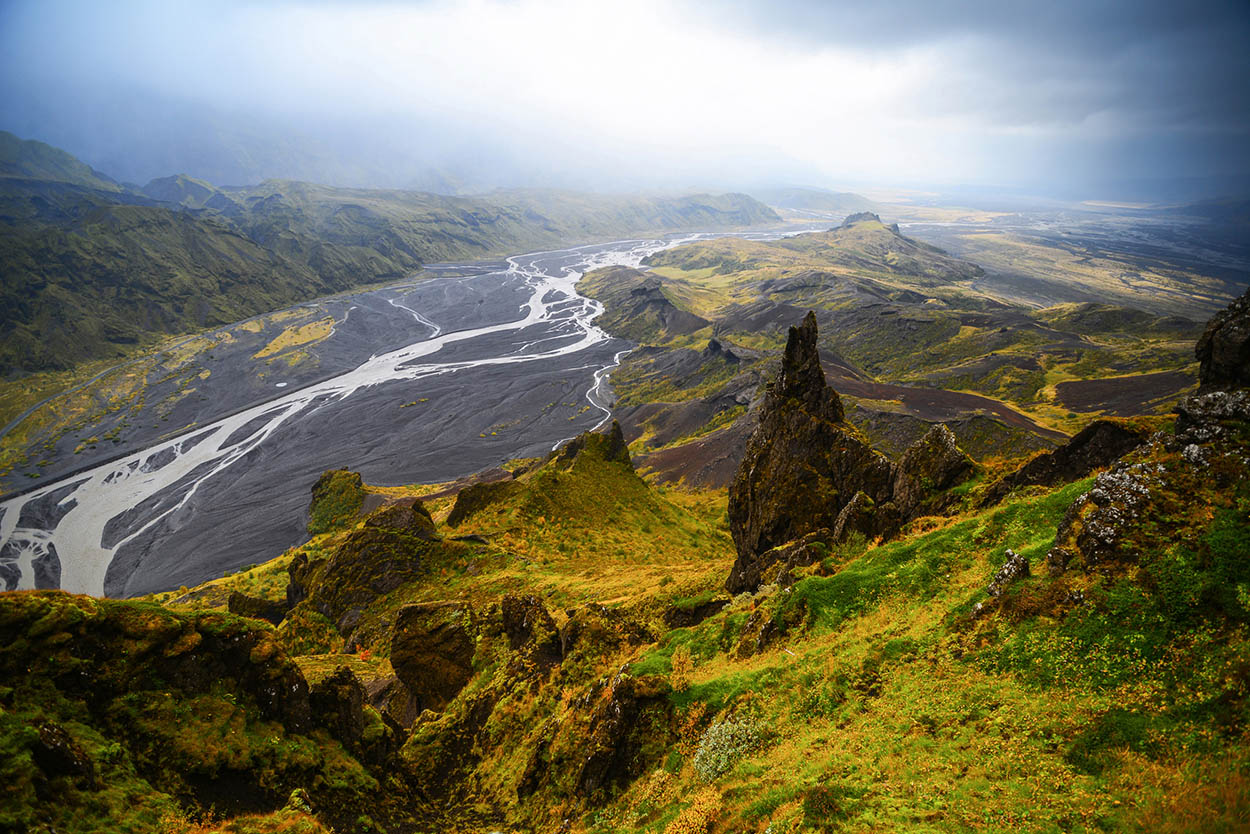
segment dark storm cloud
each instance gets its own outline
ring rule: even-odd
[[[752,29],[764,36],[787,40],[799,48],[840,48],[875,54],[928,47],[942,48],[963,70],[957,77],[940,76],[917,97],[933,110],[978,113],[1006,124],[1070,124],[1105,115],[1131,126],[1240,130],[1250,127],[1250,4],[1244,0],[1179,2],[1135,0],[1037,2],[900,0],[884,3],[832,3],[821,0],[733,0],[708,19],[721,26]],[[691,3],[690,8],[706,8],[705,4]]]

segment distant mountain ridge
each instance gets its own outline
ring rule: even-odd
[[[68,368],[83,360],[121,356],[135,344],[227,323],[315,297],[413,274],[425,263],[476,258],[578,242],[689,229],[732,228],[778,221],[775,212],[748,195],[618,196],[535,190],[499,191],[475,197],[448,197],[416,191],[341,188],[272,179],[254,186],[223,188],[183,175],[159,178],[140,188],[120,185],[56,147],[0,134],[0,377],[40,370]]]
[[[21,139],[8,132],[0,131],[0,177],[65,182],[106,191],[121,191],[122,187],[110,178],[96,171],[67,152],[41,142]]]
[[[751,195],[771,206],[786,209],[835,213],[874,212],[880,209],[880,205],[867,198],[852,192],[838,192],[820,189],[797,187],[751,189]]]

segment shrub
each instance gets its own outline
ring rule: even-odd
[[[693,760],[693,766],[700,778],[707,782],[712,782],[733,768],[744,755],[758,748],[762,740],[760,729],[754,718],[740,717],[716,722],[706,730],[701,738]]]
[[[719,814],[721,798],[720,793],[713,788],[706,788],[696,795],[692,803],[665,828],[665,834],[705,834]]]
[[[686,692],[690,687],[694,665],[689,650],[684,646],[680,646],[672,653],[671,662],[670,684],[675,692]]]

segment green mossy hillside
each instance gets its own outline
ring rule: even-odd
[[[918,517],[888,544],[852,537],[809,566],[792,569],[792,584],[728,598],[719,591],[733,558],[723,526],[724,496],[649,488],[626,464],[612,435],[589,438],[569,453],[519,467],[516,478],[469,493],[454,526],[446,524],[458,499],[440,498],[429,503],[444,558],[377,599],[346,629],[298,604],[275,636],[287,648],[323,629],[298,662],[312,681],[329,680],[345,645],[354,675],[381,694],[381,708],[412,721],[400,754],[405,775],[453,810],[439,830],[567,829],[575,832],[997,830],[1049,832],[1244,830],[1250,799],[1249,702],[1250,612],[1250,494],[1246,490],[1244,419],[1226,419],[1201,460],[1174,447],[1189,436],[1168,426],[1124,465],[1162,467],[1151,510],[1124,527],[1134,557],[1088,570],[1081,561],[1052,576],[1047,559],[1071,510],[1098,489],[1099,479],[1020,488],[1001,503],[979,510],[975,484],[948,517]],[[407,618],[411,603],[454,607],[458,668],[467,670],[441,711],[419,713],[391,682],[412,674],[411,644],[396,656],[386,624]],[[300,550],[312,559],[332,558],[373,516],[314,539]],[[990,594],[1010,551],[1031,570]],[[255,584],[256,570],[232,579]]]
[[[223,831],[324,831],[308,813],[317,808],[328,825],[339,825],[367,811],[376,815],[389,804],[382,789],[390,777],[380,767],[397,743],[390,728],[372,737],[344,732],[332,714],[367,716],[359,703],[340,702],[307,684],[298,667],[281,651],[272,629],[251,620],[220,613],[177,613],[153,603],[101,600],[55,592],[11,592],[0,597],[0,767],[5,772],[0,804],[0,830],[32,832],[216,830],[199,824],[215,818],[254,815]],[[421,813],[420,803],[406,803],[404,814]],[[302,790],[303,802],[288,808],[295,790]]]

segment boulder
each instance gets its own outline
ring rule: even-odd
[[[893,501],[902,515],[909,518],[939,509],[936,500],[940,494],[968,478],[975,471],[975,464],[958,446],[953,432],[944,424],[937,424],[920,440],[907,449],[898,462],[893,483]]]
[[[564,658],[575,652],[603,654],[627,645],[634,646],[654,642],[656,637],[642,625],[630,619],[620,612],[598,603],[592,603],[568,611],[568,619],[560,631],[561,653]]]
[[[1250,288],[1243,295],[1211,319],[1195,346],[1195,354],[1200,364],[1199,371],[1200,391],[1220,389],[1228,390],[1250,386]]]
[[[767,391],[760,409],[759,424],[748,442],[746,452],[729,491],[729,521],[738,556],[725,587],[732,593],[753,591],[765,565],[759,564],[759,556],[822,528],[833,529],[843,507],[860,491],[882,504],[891,499],[893,464],[863,441],[855,430],[843,422],[843,408],[838,394],[826,385],[817,347],[817,326],[814,314],[809,312],[800,327],[791,327],[780,371]]]
[[[562,656],[560,634],[553,619],[541,601],[534,595],[522,596],[507,594],[501,602],[502,625],[512,650],[523,654],[537,665],[544,668],[559,664]]]
[[[987,594],[992,597],[999,597],[1008,586],[1018,580],[1030,576],[1030,569],[1029,562],[1027,557],[1008,549],[1005,554],[1006,558],[1004,563],[995,574],[987,588]]]
[[[283,619],[289,607],[286,601],[274,601],[252,596],[236,591],[232,591],[228,599],[227,607],[230,613],[255,619],[266,621],[276,625]]]
[[[440,711],[459,693],[472,677],[475,645],[472,609],[465,602],[446,601],[406,605],[399,610],[393,629],[391,641],[391,663],[396,675],[418,700],[421,709]]]

